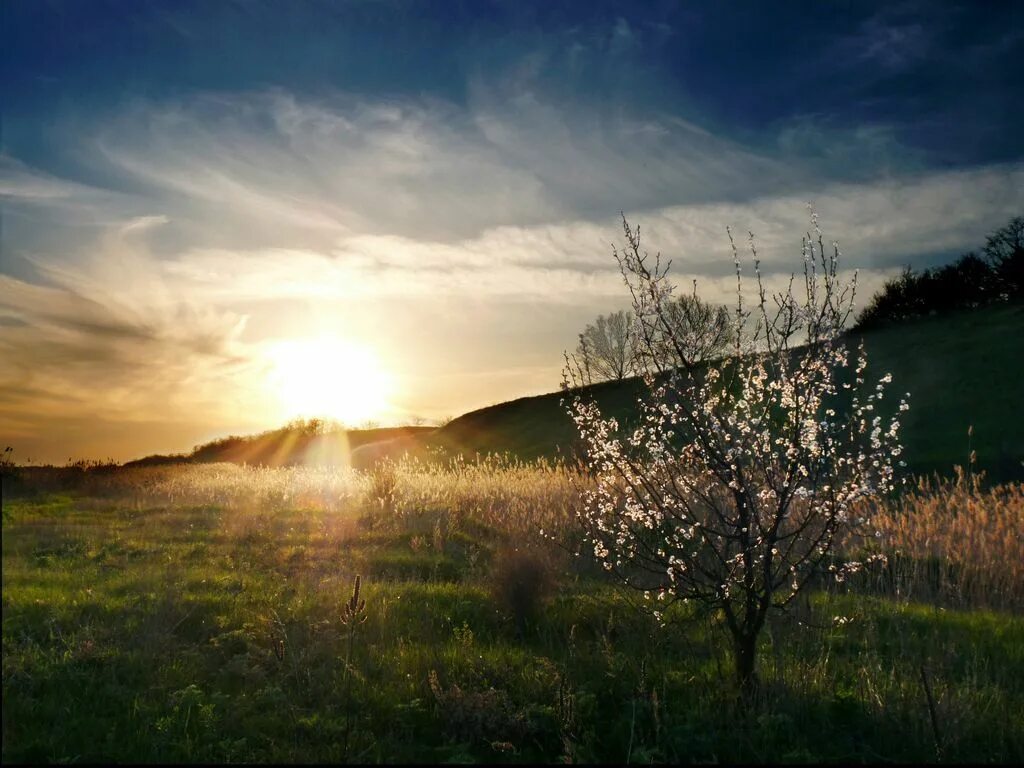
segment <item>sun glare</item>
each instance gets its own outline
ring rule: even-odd
[[[368,348],[336,337],[323,336],[275,342],[267,352],[272,365],[267,384],[278,401],[283,418],[324,417],[337,420],[352,426],[384,416],[390,408],[389,398],[393,388],[393,379],[382,367],[376,355]]]

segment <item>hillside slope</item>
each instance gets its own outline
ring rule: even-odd
[[[213,463],[218,462],[270,466],[348,464],[353,453],[368,445],[391,442],[401,445],[401,441],[424,437],[434,431],[435,427],[419,427],[411,426],[345,430],[337,429],[321,431],[291,425],[256,435],[227,437],[198,446],[189,454],[155,455],[128,462],[124,466],[151,466],[175,463]]]
[[[911,410],[904,415],[902,433],[910,472],[950,474],[954,465],[967,463],[969,427],[973,425],[972,447],[977,453],[977,466],[995,480],[1024,479],[1024,333],[1024,305],[1018,303],[963,311],[914,321],[892,327],[851,335],[852,340],[863,338],[867,349],[870,375],[877,378],[887,371],[893,374],[892,394],[911,393]],[[556,456],[570,451],[575,440],[574,427],[559,403],[561,392],[524,398],[467,413],[422,439],[428,445],[466,453],[507,452],[525,459]],[[590,388],[604,412],[627,418],[641,384],[635,380],[608,382]]]

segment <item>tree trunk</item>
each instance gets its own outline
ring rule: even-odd
[[[735,638],[734,649],[734,656],[737,676],[741,694],[744,702],[748,703],[752,702],[757,691],[758,683],[756,672],[756,656],[757,634],[741,635]]]

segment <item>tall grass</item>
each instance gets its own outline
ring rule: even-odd
[[[563,464],[542,460],[526,462],[504,456],[490,455],[470,462],[460,457],[430,462],[415,458],[385,461],[367,472],[343,468],[309,467],[267,468],[220,464],[85,470],[26,470],[24,483],[34,488],[109,500],[110,505],[223,508],[245,513],[297,510],[328,512],[417,533],[419,542],[434,542],[438,550],[449,535],[466,527],[487,530],[515,546],[538,540],[540,530],[571,543],[581,492],[591,480]],[[871,513],[890,563],[880,582],[896,597],[964,606],[1024,609],[1024,483],[1010,483],[986,488],[982,475],[968,475],[958,469],[955,479],[920,478],[898,499],[873,503]],[[231,523],[236,529],[255,524],[244,515]]]
[[[887,576],[897,594],[908,599],[935,602],[962,607],[988,606],[1024,610],[1024,483],[1009,483],[985,489],[982,475],[969,476],[958,467],[955,479],[919,478],[912,490],[896,501],[882,507],[874,517],[875,525],[883,535],[884,545],[890,560]]]

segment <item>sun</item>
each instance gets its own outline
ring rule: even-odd
[[[326,417],[354,426],[365,421],[379,419],[389,411],[394,381],[370,348],[333,336],[318,336],[280,341],[269,344],[266,354],[271,364],[267,384],[276,400],[283,418]]]

